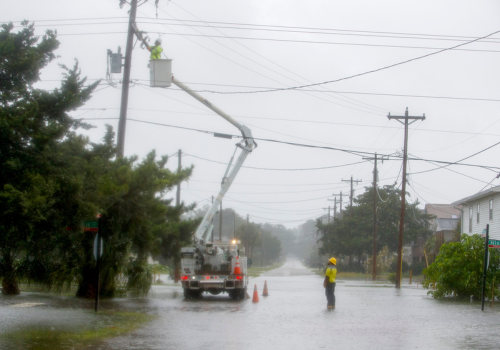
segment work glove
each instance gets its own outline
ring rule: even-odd
[[[326,282],[324,282],[323,285],[324,288],[326,288]]]

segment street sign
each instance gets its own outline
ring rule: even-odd
[[[500,240],[495,240],[489,239],[488,242],[488,247],[491,248],[500,248]]]
[[[93,251],[95,259],[97,260],[98,258],[98,253],[97,255],[98,249],[98,239],[99,235],[97,234],[94,240],[94,247]],[[104,239],[100,238],[99,255],[99,257],[102,257],[103,251],[103,240]]]
[[[96,221],[84,221],[84,232],[98,232],[98,222]]]
[[[481,234],[481,238],[485,238],[486,236],[486,229],[483,229]]]

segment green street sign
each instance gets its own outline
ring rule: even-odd
[[[96,221],[84,221],[84,232],[97,232],[98,230],[98,222]]]
[[[492,239],[488,240],[488,247],[491,248],[500,248],[500,240],[490,240]]]
[[[486,229],[483,229],[481,234],[481,238],[485,238],[486,236]]]

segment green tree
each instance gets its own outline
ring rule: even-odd
[[[153,275],[147,261],[149,257],[161,254],[165,258],[176,258],[181,245],[190,243],[191,235],[197,221],[181,221],[180,216],[193,207],[187,207],[182,203],[178,206],[171,206],[171,200],[162,198],[178,184],[188,178],[192,172],[192,168],[187,168],[175,173],[166,168],[168,158],[164,156],[157,159],[156,153],[152,150],[143,161],[136,165],[137,158],[119,159],[106,177],[107,181],[103,181],[101,192],[103,198],[101,206],[101,234],[105,243],[102,265],[102,282],[99,293],[107,298],[115,295],[117,278],[121,274],[127,275],[127,289],[143,294],[147,293],[151,286]],[[77,295],[81,297],[93,297],[95,292],[95,263],[92,256],[92,236],[83,244],[87,247]]]
[[[252,258],[253,251],[255,247],[261,244],[262,234],[262,230],[260,226],[252,222],[248,223],[244,223],[237,228],[236,235],[241,241],[242,244],[245,248],[245,254],[250,258]]]
[[[263,266],[271,264],[279,260],[282,249],[282,245],[281,242],[278,238],[273,236],[271,233],[264,231],[261,238],[261,242],[259,246],[255,247],[255,251],[253,257],[254,263],[259,264]]]
[[[54,51],[59,45],[55,33],[49,31],[40,39],[35,38],[33,25],[24,24],[23,30],[12,34],[13,25],[2,25],[0,35],[0,228],[0,275],[3,293],[19,294],[19,278],[27,278],[33,282],[46,287],[59,289],[78,280],[78,297],[93,297],[95,293],[95,263],[92,253],[94,235],[82,232],[83,220],[95,220],[96,213],[101,212],[101,234],[105,242],[102,266],[101,292],[103,296],[114,296],[117,278],[122,274],[128,277],[127,287],[140,293],[148,292],[153,276],[146,260],[150,255],[161,254],[167,257],[178,257],[178,250],[184,243],[189,243],[196,221],[180,221],[180,216],[194,207],[185,205],[173,206],[164,197],[167,192],[190,176],[192,167],[171,173],[166,167],[167,157],[157,157],[153,151],[141,162],[137,163],[137,157],[115,159],[114,134],[109,126],[102,143],[94,144],[84,137],[75,133],[78,128],[91,126],[71,118],[68,113],[82,106],[91,96],[92,92],[99,82],[86,86],[76,63],[72,68],[61,66],[64,72],[61,87],[50,91],[37,89],[32,85],[39,80],[40,70],[55,58]]]
[[[371,256],[373,252],[373,200],[374,192],[373,187],[367,187],[364,193],[355,198],[351,217],[350,207],[346,208],[342,219],[336,218],[329,224],[322,224],[318,219],[317,226],[321,234],[322,247],[320,249],[320,254],[329,254],[358,257],[358,261],[362,261],[361,256]],[[384,201],[378,205],[378,229],[377,246],[379,250],[386,246],[391,253],[397,251],[398,241],[401,191],[393,185],[378,189],[378,194]],[[418,209],[418,200],[413,203],[406,203],[404,236],[405,242],[413,241],[420,237],[427,237],[431,234],[428,223],[431,216],[425,214]]]
[[[471,295],[476,298],[480,298],[482,293],[482,282],[484,255],[484,248],[485,244],[484,239],[477,235],[470,236],[463,234],[460,242],[455,242],[443,244],[435,261],[426,269],[423,272],[426,278],[423,283],[425,288],[435,284],[436,290],[427,292],[435,298],[440,298],[453,295],[467,300]],[[493,278],[500,282],[500,254],[497,249],[489,249],[490,258],[486,278],[486,290],[490,291]],[[497,287],[494,292],[495,296],[499,297],[499,291]]]
[[[60,45],[54,32],[49,31],[40,39],[34,35],[34,26],[23,21],[23,27],[19,32],[13,33],[13,24],[2,24],[0,34],[0,230],[0,277],[2,277],[2,292],[8,294],[19,294],[18,281],[23,272],[23,261],[33,261],[38,248],[62,233],[61,222],[71,223],[88,214],[91,210],[91,205],[85,205],[79,208],[77,215],[65,218],[57,209],[62,205],[62,196],[72,191],[70,186],[74,179],[67,179],[66,187],[58,182],[67,166],[67,161],[60,162],[56,148],[68,135],[70,128],[89,127],[71,118],[67,113],[80,107],[89,99],[98,82],[85,87],[85,78],[81,78],[77,63],[72,69],[64,68],[64,78],[60,87],[51,91],[40,90],[33,86],[39,79],[41,69],[55,58],[54,50]],[[66,145],[83,141],[75,137],[66,139]]]
[[[270,224],[266,223],[262,225],[263,232],[269,232],[272,236],[276,238],[280,241],[282,250],[284,255],[291,253],[295,251],[296,240],[297,238],[295,230],[287,228],[283,225],[279,224]]]

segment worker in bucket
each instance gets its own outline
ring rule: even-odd
[[[337,271],[336,266],[336,259],[332,257],[329,259],[325,274],[325,277],[323,285],[325,289],[325,293],[327,298],[327,309],[335,309],[335,284]]]
[[[152,52],[151,53],[150,58],[152,60],[158,59],[161,59],[161,54],[163,50],[162,46],[161,48],[162,40],[163,39],[159,38],[155,40],[154,46],[147,46],[148,51]]]

